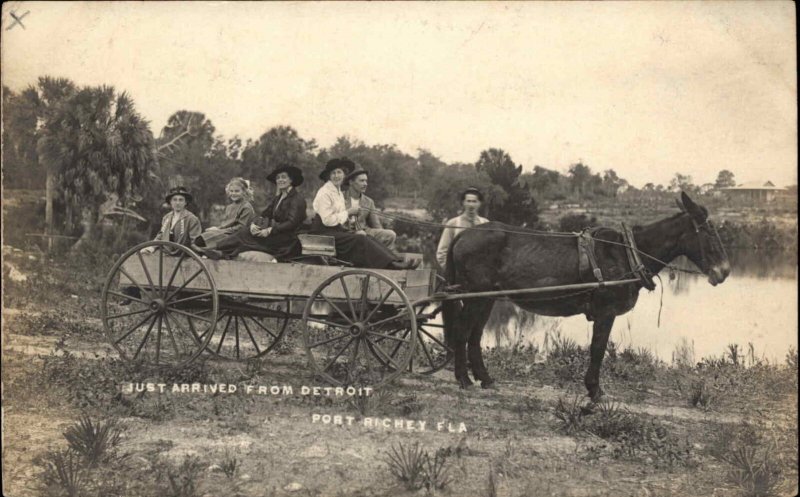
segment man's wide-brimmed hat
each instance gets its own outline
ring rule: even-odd
[[[355,163],[347,158],[335,158],[328,161],[323,171],[319,174],[319,178],[324,181],[327,181],[331,172],[336,169],[342,169],[346,175],[352,172],[355,168]]]
[[[353,179],[360,175],[364,174],[368,176],[370,176],[369,175],[368,171],[364,169],[360,166],[358,166],[351,172],[345,176],[345,182],[348,182]]]
[[[298,167],[289,165],[283,165],[270,172],[268,176],[267,175],[267,180],[275,184],[277,175],[284,172],[288,174],[290,178],[293,187],[298,187],[303,183],[304,179],[302,172]]]
[[[192,202],[193,198],[191,194],[187,188],[182,186],[177,186],[170,189],[167,194],[165,198],[166,202],[169,203],[172,197],[176,195],[181,195],[186,199],[187,203]]]

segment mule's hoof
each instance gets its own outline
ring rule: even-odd
[[[482,380],[481,383],[481,387],[484,389],[497,389],[497,387],[496,383],[494,379],[488,378],[490,379]]]
[[[466,389],[472,386],[473,382],[468,378],[461,378],[463,379],[459,379],[459,384],[461,389]]]

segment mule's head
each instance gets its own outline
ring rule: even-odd
[[[683,254],[687,256],[703,273],[707,275],[710,283],[715,286],[723,282],[730,273],[730,264],[726,253],[715,227],[708,218],[708,212],[706,208],[695,203],[687,194],[682,192],[680,198],[677,202],[679,207],[684,213],[686,217],[686,228],[682,231],[679,241],[679,246]]]

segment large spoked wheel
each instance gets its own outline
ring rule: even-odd
[[[279,342],[284,334],[290,319],[291,302],[289,298],[277,301],[251,301],[234,297],[222,297],[217,325],[206,349],[211,354],[224,359],[237,360],[247,360],[262,357],[272,350]]]
[[[417,374],[432,374],[442,369],[452,360],[453,352],[451,348],[447,346],[444,336],[444,327],[441,321],[435,322],[441,315],[441,303],[431,303],[427,304],[414,304],[414,308],[417,321],[417,346],[408,367],[408,371]],[[405,338],[409,333],[408,329],[391,331],[390,335]],[[441,291],[445,283],[443,278],[437,276],[438,280],[435,288],[435,292]],[[389,348],[388,355],[393,359],[398,350],[395,346]]]
[[[378,387],[390,382],[407,369],[414,354],[417,341],[417,324],[414,310],[400,286],[389,278],[373,271],[363,270],[346,270],[327,279],[314,291],[307,301],[303,312],[304,342],[309,361],[319,376],[334,385],[363,386]]]
[[[188,363],[200,354],[212,337],[218,314],[218,295],[214,281],[202,259],[189,248],[172,242],[152,241],[137,245],[121,256],[109,273],[102,292],[102,320],[107,338],[123,359],[161,365],[180,365]]]

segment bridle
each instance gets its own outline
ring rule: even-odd
[[[691,221],[697,235],[702,267],[704,271],[709,271],[711,268],[707,263],[705,250],[703,241],[700,235],[701,230],[708,232],[709,234],[713,234],[722,250],[725,260],[728,257],[723,243],[715,226],[708,217],[702,223],[698,223],[691,214],[687,213]]]

